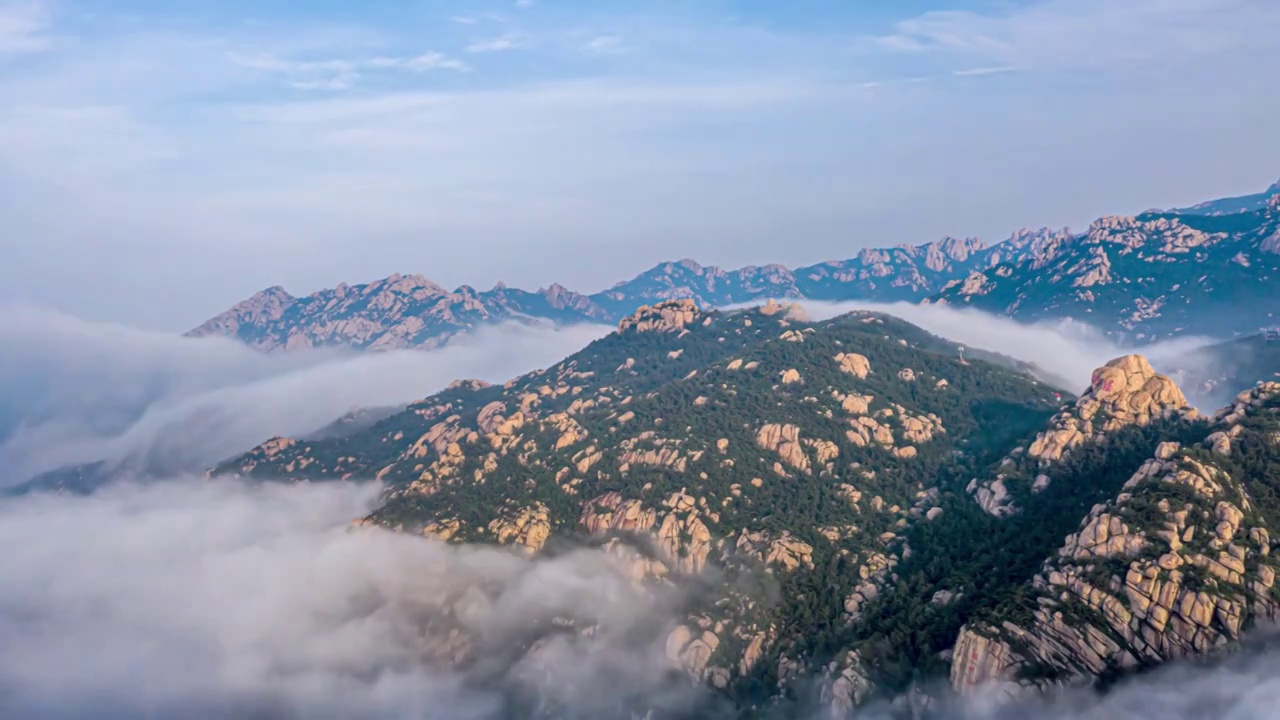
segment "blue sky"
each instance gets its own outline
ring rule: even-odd
[[[1280,5],[1272,0],[837,1],[474,2],[366,0],[362,2],[0,0],[0,254],[0,299],[50,305],[81,315],[180,330],[267,285],[282,284],[295,293],[402,272],[420,272],[443,284],[604,287],[662,260],[686,257],[728,266],[772,262],[799,264],[852,255],[864,246],[924,242],[950,233],[999,240],[1020,226],[1080,226],[1094,217],[1259,190],[1280,175],[1280,102],[1273,87]]]

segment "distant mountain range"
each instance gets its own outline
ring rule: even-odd
[[[671,299],[692,299],[701,307],[718,307],[773,298],[926,302],[965,305],[1023,320],[1067,318],[1085,320],[1118,339],[1138,341],[1188,334],[1247,335],[1278,321],[1280,302],[1280,181],[1261,194],[1208,201],[1188,208],[1100,218],[1081,234],[1065,229],[1022,230],[992,247],[975,238],[948,238],[920,245],[865,249],[852,258],[792,269],[777,264],[727,270],[686,260],[663,263],[607,290],[587,296],[556,284],[533,292],[499,285],[485,292],[466,285],[450,291],[419,275],[395,275],[362,285],[342,285],[297,298],[278,286],[260,292],[189,332],[191,336],[227,335],[266,352],[332,345],[374,350],[437,346],[458,333],[493,321],[616,322],[641,306]]]

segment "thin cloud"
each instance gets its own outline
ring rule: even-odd
[[[363,74],[372,71],[396,71],[419,72],[442,70],[465,72],[471,69],[466,63],[435,51],[430,51],[414,56],[377,56],[360,59],[290,60],[269,54],[249,55],[229,52],[228,57],[235,65],[287,77],[291,86],[302,89],[328,89],[337,90],[350,88],[360,80]]]
[[[513,34],[506,34],[495,38],[474,42],[467,46],[466,50],[470,53],[490,53],[501,52],[518,49],[524,46],[521,37]]]
[[[416,71],[443,69],[462,72],[469,71],[470,67],[465,63],[438,52],[428,52],[408,58],[375,58],[371,61],[372,67],[385,68],[401,68]]]
[[[590,40],[582,46],[585,51],[593,53],[606,54],[611,54],[623,52],[625,48],[620,37],[615,35],[601,35]]]
[[[998,74],[1002,74],[1018,72],[1018,68],[1014,66],[994,66],[990,67],[979,67],[953,71],[951,74],[959,77],[976,76],[982,76]]]
[[[52,23],[52,13],[46,3],[35,1],[20,1],[16,2],[0,2],[0,55],[32,52],[47,49],[53,41],[49,33]]]
[[[1033,4],[997,6],[993,11],[931,11],[897,23],[892,33],[871,39],[870,46],[893,53],[932,53],[951,64],[987,60],[993,66],[1015,66],[1040,70],[1086,69],[1112,71],[1128,67],[1183,61],[1195,62],[1197,58],[1259,49],[1272,43],[1258,34],[1257,27],[1274,27],[1280,20],[1280,6],[1269,0],[1136,0],[1119,4],[1105,0],[1050,0]]]

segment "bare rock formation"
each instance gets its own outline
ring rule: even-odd
[[[1267,482],[1266,478],[1235,477],[1204,455],[1213,443],[1207,440],[1199,448],[1185,449],[1167,443],[1131,477],[1115,500],[1095,507],[1031,583],[1037,598],[1029,623],[966,627],[957,639],[951,676],[954,687],[962,693],[993,685],[1009,696],[1034,691],[1049,685],[1086,683],[1112,668],[1132,669],[1173,659],[1217,651],[1240,639],[1245,628],[1257,620],[1274,621],[1280,614],[1280,595],[1273,590],[1280,562],[1272,556],[1271,533],[1250,492],[1250,483]],[[1272,384],[1247,393],[1236,404],[1251,413],[1280,395],[1280,385]],[[1230,408],[1217,423],[1213,434],[1237,435],[1241,416]],[[1025,677],[1023,669],[1039,668],[1038,681]]]
[[[780,568],[785,571],[793,571],[801,567],[813,568],[812,554],[813,546],[796,539],[788,531],[776,536],[761,532],[749,532],[744,530],[739,536],[736,545],[738,551],[754,556],[767,566]]]
[[[548,508],[540,503],[517,509],[506,513],[490,522],[488,530],[499,544],[517,546],[528,554],[532,555],[541,549],[551,533],[550,514]]]
[[[1026,450],[1022,458],[1007,457],[1003,466],[1017,466],[1019,461],[1032,463],[1030,469],[1036,472],[1061,459],[1075,449],[1127,426],[1144,426],[1155,420],[1181,415],[1191,417],[1195,413],[1178,387],[1169,377],[1157,373],[1142,355],[1128,355],[1113,360],[1094,372],[1090,386],[1073,405],[1052,417],[1047,429],[1039,434]],[[984,511],[998,516],[1014,512],[1005,472],[992,480],[971,483],[970,491]]]
[[[865,379],[871,371],[871,367],[868,358],[860,354],[854,353],[838,353],[834,359],[839,365],[841,371],[849,374],[861,379]]]
[[[807,471],[809,467],[809,460],[800,441],[800,430],[797,426],[788,424],[766,424],[758,431],[756,439],[757,445],[764,450],[778,453],[781,459],[786,465],[801,471]]]
[[[630,331],[639,332],[679,332],[687,326],[692,324],[700,317],[701,313],[694,301],[686,299],[664,301],[652,306],[642,306],[632,314],[619,322],[618,331],[622,333]]]

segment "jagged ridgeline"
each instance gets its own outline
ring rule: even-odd
[[[956,644],[952,680],[962,692],[993,683],[1014,696],[1051,686],[1096,682],[1179,658],[1227,649],[1259,622],[1275,623],[1280,606],[1271,534],[1280,518],[1280,383],[1267,383],[1241,395],[1233,405],[1216,414],[1195,443],[1163,442],[1137,469],[1113,498],[1092,508],[1076,530],[1046,562],[1020,595],[1023,612],[1012,612],[966,627]]]
[[[1232,214],[1198,214],[1194,211],[1150,212],[1133,217],[1102,217],[1079,236],[1064,235],[1036,239],[1030,252],[1012,256],[988,268],[975,271],[941,291],[931,301],[964,305],[1026,321],[1060,318],[1082,319],[1112,334],[1143,340],[1198,334],[1213,336],[1251,334],[1276,322],[1275,286],[1280,276],[1280,194],[1270,194],[1265,201],[1225,206]],[[1280,183],[1268,192],[1280,192]]]
[[[449,291],[418,275],[395,275],[361,285],[343,285],[298,298],[277,286],[258,293],[192,330],[190,336],[224,335],[269,352],[331,345],[373,350],[441,345],[454,335],[497,321],[616,322],[641,306],[671,299],[692,299],[702,307],[728,306],[774,298],[945,303],[972,307],[1022,320],[1082,320],[1113,337],[1141,341],[1187,335],[1242,337],[1280,322],[1274,300],[1280,273],[1280,186],[1279,182],[1260,194],[1212,201],[1189,208],[1100,218],[1083,233],[1045,228],[1020,230],[990,247],[975,238],[946,238],[925,244],[863,249],[854,257],[791,269],[777,264],[726,269],[685,260],[662,263],[607,290],[587,296],[557,285],[531,292],[499,285],[485,292],[465,285]]]
[[[275,438],[214,470],[212,474],[289,481],[380,479],[386,485],[380,506],[360,523],[449,541],[505,545],[528,557],[557,556],[583,545],[603,549],[639,587],[681,589],[663,631],[670,667],[744,715],[802,709],[815,700],[839,717],[876,695],[922,701],[921,680],[948,677],[962,694],[992,682],[1014,697],[1053,685],[1101,682],[1175,658],[1228,648],[1258,619],[1275,617],[1269,527],[1280,520],[1280,384],[1261,384],[1215,416],[1191,410],[1178,387],[1139,356],[1120,357],[1098,370],[1080,398],[1067,398],[1009,359],[960,347],[892,317],[861,311],[814,324],[798,306],[772,304],[738,312],[704,311],[688,300],[641,308],[616,331],[556,365],[497,386],[466,380],[389,416],[304,439]]]

